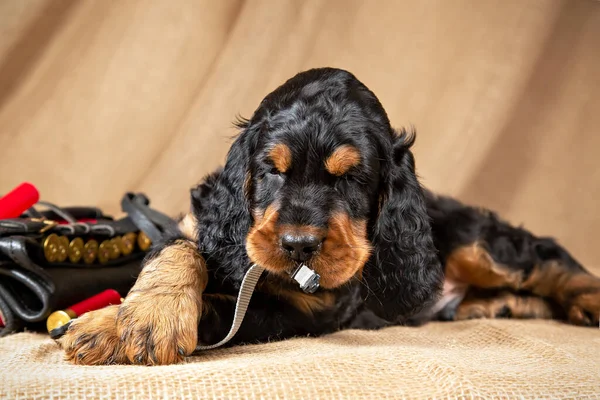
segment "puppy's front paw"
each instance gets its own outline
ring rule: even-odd
[[[454,315],[453,320],[458,321],[476,319],[491,318],[492,316],[488,306],[487,308],[485,304],[479,304],[475,302],[471,302],[467,301],[460,304],[456,310]]]
[[[567,281],[561,288],[560,296],[563,300],[563,304],[565,308],[569,322],[575,325],[586,326],[594,326],[598,327],[600,318],[600,279],[592,275],[586,274],[577,274]]]
[[[117,318],[117,334],[121,342],[126,359],[133,364],[158,365],[163,365],[176,363],[182,361],[185,356],[193,352],[197,344],[199,315],[202,304],[198,304],[200,296],[185,289],[180,292],[165,293],[158,289],[151,289],[138,293],[131,293],[120,307]]]
[[[91,311],[72,321],[67,331],[58,341],[58,342],[65,351],[67,360],[76,364],[91,365],[118,364],[125,363],[127,360],[122,347],[119,342],[116,329],[116,318],[119,306],[114,305],[95,311]]]
[[[586,326],[593,326],[598,327],[600,319],[600,289],[596,289],[596,292],[584,293],[574,297],[567,312],[569,322],[575,325]]]

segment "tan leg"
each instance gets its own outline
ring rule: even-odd
[[[528,290],[537,295],[552,298],[564,307],[569,322],[578,325],[597,326],[600,318],[600,279],[584,271],[579,271],[567,268],[564,264],[557,261],[552,261],[535,268],[531,275],[522,285],[523,289]]]
[[[528,277],[524,277],[524,271],[495,262],[489,253],[478,243],[472,245],[461,247],[452,252],[446,261],[446,274],[449,279],[467,284],[477,288],[492,289],[510,289],[516,291],[526,291],[534,295],[552,299],[563,308],[569,322],[576,325],[597,326],[600,318],[600,279],[577,266],[568,264],[561,260],[548,261],[536,266]]]
[[[204,261],[198,251],[195,243],[187,240],[178,240],[167,245],[152,258],[147,261],[135,284],[123,303],[118,307],[111,307],[88,313],[74,321],[60,342],[67,351],[67,358],[76,363],[87,364],[132,363],[152,365],[177,363],[195,349],[198,336],[198,325],[202,310],[202,293],[207,283],[207,273]]]
[[[486,298],[479,298],[476,296],[468,297],[459,305],[455,315],[455,320],[462,320],[480,318],[487,318],[546,319],[551,319],[553,316],[553,310],[551,305],[543,299],[538,297],[517,295],[513,293],[503,292],[494,297]]]

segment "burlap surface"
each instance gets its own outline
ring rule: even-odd
[[[301,338],[282,342],[211,351],[189,359],[185,364],[161,367],[118,366],[96,367],[81,367],[68,364],[55,344],[44,335],[24,333],[0,339],[0,397],[9,399],[72,398],[148,399],[153,398],[247,398],[252,399],[411,398],[600,398],[600,330],[595,328],[578,328],[553,322],[489,320],[431,324],[420,328],[392,328],[377,332],[346,331],[318,339]]]

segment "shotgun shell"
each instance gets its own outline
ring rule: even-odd
[[[48,332],[54,329],[62,326],[66,324],[71,320],[77,317],[77,316],[71,309],[62,310],[56,311],[51,314],[50,315],[47,320],[47,326]]]
[[[95,260],[97,256],[99,246],[97,241],[93,239],[90,239],[84,246],[83,257],[84,263],[88,264],[92,264]]]
[[[120,244],[121,248],[120,246],[121,254],[125,255],[126,256],[132,253],[134,249],[136,240],[137,240],[137,234],[132,232],[129,232],[121,237]]]
[[[146,251],[150,248],[152,243],[149,237],[142,231],[140,231],[137,238],[137,243],[139,247],[142,251]]]
[[[5,195],[0,197],[0,219],[9,218],[17,218],[29,208],[38,202],[40,196],[37,188],[30,183],[24,182]]]
[[[109,289],[82,301],[64,310],[58,310],[49,315],[47,319],[47,330],[49,332],[66,324],[73,319],[79,317],[87,312],[100,309],[110,305],[120,304],[123,300],[117,290]]]
[[[69,260],[73,263],[78,263],[81,259],[83,255],[84,246],[84,242],[82,238],[78,237],[72,240],[69,244],[68,254]]]

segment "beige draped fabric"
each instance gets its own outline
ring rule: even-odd
[[[304,0],[176,0],[1,0],[0,9],[0,194],[27,179],[38,186],[44,199],[61,205],[94,204],[118,214],[120,198],[125,191],[145,191],[157,208],[173,214],[187,211],[189,188],[222,162],[235,132],[231,123],[237,115],[249,116],[265,95],[295,73],[312,67],[331,66],[350,70],[378,95],[395,126],[414,126],[418,133],[415,151],[419,175],[427,187],[498,211],[515,224],[522,224],[541,235],[554,235],[591,269],[600,274],[600,215],[597,206],[600,189],[600,2],[589,0],[436,0],[426,1]]]
[[[312,67],[333,66],[350,70],[377,93],[396,126],[414,126],[418,132],[416,151],[418,170],[425,186],[499,211],[516,224],[522,223],[540,234],[554,234],[586,263],[599,265],[600,247],[596,245],[600,221],[596,197],[600,192],[600,3],[586,0],[426,1],[274,1],[194,0],[164,1],[4,0],[0,4],[0,192],[26,179],[37,184],[45,200],[61,203],[97,204],[117,212],[120,195],[127,190],[147,192],[156,207],[172,213],[188,210],[188,189],[222,162],[235,131],[231,123],[238,114],[248,117],[266,94],[295,73]]]

